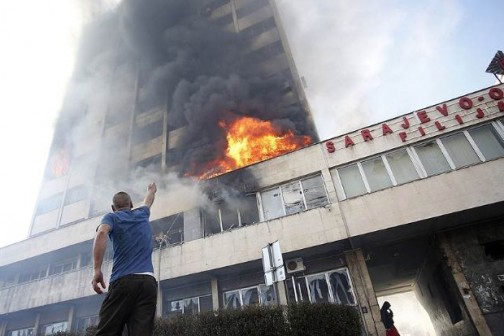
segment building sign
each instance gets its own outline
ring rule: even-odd
[[[441,132],[454,125],[461,125],[472,119],[481,119],[488,116],[489,112],[485,102],[496,102],[498,111],[504,114],[504,87],[493,87],[485,91],[481,91],[476,97],[463,96],[456,100],[444,103],[425,110],[417,111],[403,117],[399,120],[395,119],[389,122],[382,123],[380,126],[372,130],[368,129],[363,129],[357,132],[345,135],[342,139],[325,141],[324,145],[327,153],[333,153],[339,150],[354,146],[358,142],[371,142],[378,137],[398,137],[402,142],[406,142],[412,138],[424,137],[427,133],[427,129],[431,130],[430,133],[435,132]]]
[[[491,73],[495,75],[504,75],[504,54],[503,52],[499,50],[495,55],[491,62],[486,70],[487,73]]]

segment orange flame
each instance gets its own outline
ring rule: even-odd
[[[308,145],[312,143],[312,139],[308,136],[300,136],[296,135],[290,130],[283,132],[276,130],[270,121],[265,121],[250,117],[241,117],[229,123],[222,121],[219,122],[219,126],[223,129],[227,131],[226,137],[227,145],[226,151],[221,158],[208,163],[201,174],[196,174],[201,179],[205,179],[217,176],[227,172],[265,160],[287,153]]]

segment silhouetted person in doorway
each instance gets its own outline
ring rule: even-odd
[[[130,196],[124,192],[117,193],[113,198],[112,212],[105,215],[97,229],[93,250],[94,272],[92,286],[96,293],[102,294],[106,286],[101,268],[108,238],[112,240],[114,253],[112,272],[110,279],[109,289],[100,309],[97,335],[102,336],[121,335],[126,324],[129,336],[151,336],[153,332],[157,298],[157,286],[152,261],[152,232],[149,222],[150,208],[153,203],[157,189],[155,183],[151,183],[148,187],[143,206],[134,209]]]
[[[400,335],[394,325],[393,314],[392,310],[390,309],[391,305],[388,301],[385,301],[380,311],[382,323],[383,323],[386,330],[386,336],[400,336]]]

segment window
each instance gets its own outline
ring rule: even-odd
[[[241,18],[267,5],[269,1],[265,0],[253,0],[255,1],[251,1],[247,4],[237,9],[236,12],[238,18]]]
[[[460,132],[446,137],[441,138],[442,143],[446,149],[455,167],[458,168],[470,165],[476,163],[480,161],[477,155],[464,133]]]
[[[33,336],[35,335],[33,326],[28,328],[18,329],[10,331],[7,332],[7,336]]]
[[[46,336],[55,334],[59,332],[62,332],[67,331],[68,324],[67,320],[62,322],[58,322],[50,324],[44,325],[41,328],[42,333]]]
[[[414,147],[415,150],[425,170],[427,176],[431,176],[452,170],[449,165],[439,146],[436,141],[432,141]]]
[[[63,193],[59,193],[55,195],[40,201],[37,208],[37,213],[38,215],[50,212],[59,208],[61,204]]]
[[[256,305],[271,305],[276,304],[276,298],[272,286],[260,285],[256,286],[230,291],[224,293],[224,309],[235,309],[239,308],[243,306]]]
[[[25,273],[20,274],[18,283],[22,283],[37,280],[46,277],[47,273],[47,270],[45,266],[43,269],[40,269],[36,271],[32,271]]]
[[[409,182],[418,179],[419,175],[415,167],[407,150],[405,148],[400,150],[386,154],[385,157],[389,165],[397,184],[401,184]]]
[[[169,309],[168,316],[180,315],[187,314],[195,314],[201,312],[208,311],[212,310],[212,299],[211,295],[207,295],[203,296],[195,297],[171,301],[169,303]]]
[[[468,130],[468,132],[474,141],[486,160],[491,160],[499,157],[504,156],[504,142],[501,136],[497,132],[497,131],[491,124],[487,124],[479,127]]]
[[[49,275],[59,274],[67,272],[76,269],[77,263],[77,258],[73,258],[62,262],[51,265]]]
[[[345,193],[346,198],[349,198],[361,195],[366,193],[367,191],[361,175],[357,164],[353,164],[342,168],[337,169],[337,173],[338,173],[341,184]]]
[[[326,302],[340,304],[355,305],[356,301],[347,268],[343,268],[322,273],[298,277],[294,277],[287,283],[289,299],[296,302],[304,301],[308,301],[312,303],[321,302]]]
[[[281,41],[277,41],[270,44],[253,51],[247,55],[248,60],[253,63],[259,63],[266,60],[270,58],[278,55],[284,52],[283,46]]]
[[[67,192],[65,198],[64,204],[66,205],[78,202],[87,198],[88,194],[86,186],[82,185],[71,188]]]
[[[253,25],[241,31],[240,30],[240,35],[245,39],[250,39],[261,34],[262,33],[270,30],[276,27],[275,22],[273,17],[270,17]]]
[[[262,192],[261,191],[262,208],[265,221],[286,215],[293,214],[308,210],[328,204],[328,199],[321,175],[316,175],[296,181],[290,182],[279,187]]]
[[[80,333],[84,333],[88,327],[97,325],[99,320],[99,316],[97,315],[91,315],[93,316],[82,317],[78,319],[77,325],[77,329],[76,331]]]
[[[388,174],[381,156],[380,156],[362,162],[362,166],[367,180],[370,188],[370,192],[386,188],[392,186],[392,182]]]

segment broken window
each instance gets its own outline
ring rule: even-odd
[[[151,226],[153,231],[153,248],[163,248],[170,245],[184,243],[184,213],[179,213],[151,222]]]
[[[41,327],[42,335],[51,335],[55,334],[59,332],[63,332],[67,331],[68,326],[68,322],[66,321],[62,321],[64,322],[58,322],[44,325]]]
[[[235,309],[239,308],[243,306],[258,305],[271,305],[276,304],[276,298],[272,286],[261,284],[261,285],[235,290],[229,291],[224,293],[224,309]]]
[[[21,283],[37,280],[46,277],[47,273],[47,268],[45,265],[44,267],[37,270],[32,270],[29,272],[24,273],[20,274],[18,282]]]
[[[9,331],[7,332],[7,336],[33,336],[35,335],[34,331],[34,327],[30,327],[28,328],[18,329]]]
[[[308,301],[312,303],[321,302],[327,302],[339,304],[356,305],[355,297],[347,269],[343,268],[322,273],[298,277],[294,277],[287,283],[289,300],[297,302]]]
[[[88,191],[86,186],[84,185],[80,185],[67,190],[64,203],[66,205],[78,202],[79,201],[86,199],[88,196]]]
[[[200,312],[208,311],[212,310],[212,302],[211,295],[203,295],[205,296],[200,296],[188,298],[185,298],[168,302],[169,308],[168,316],[171,316],[187,314],[196,314]]]
[[[98,325],[99,319],[98,315],[91,315],[93,316],[82,317],[78,319],[77,324],[77,329],[76,331],[80,333],[84,333],[88,327]]]
[[[262,208],[265,220],[268,220],[291,214],[293,214],[328,204],[328,199],[324,184],[320,175],[316,175],[300,180],[291,182],[276,188],[261,192]]]
[[[340,304],[354,305],[356,303],[352,288],[350,282],[348,272],[345,270],[339,270],[328,273],[330,286],[333,297],[334,302]]]
[[[201,214],[202,219],[206,236],[257,222],[259,221],[259,215],[256,198],[255,194],[239,198],[230,202],[218,202],[211,208],[202,209]]]

